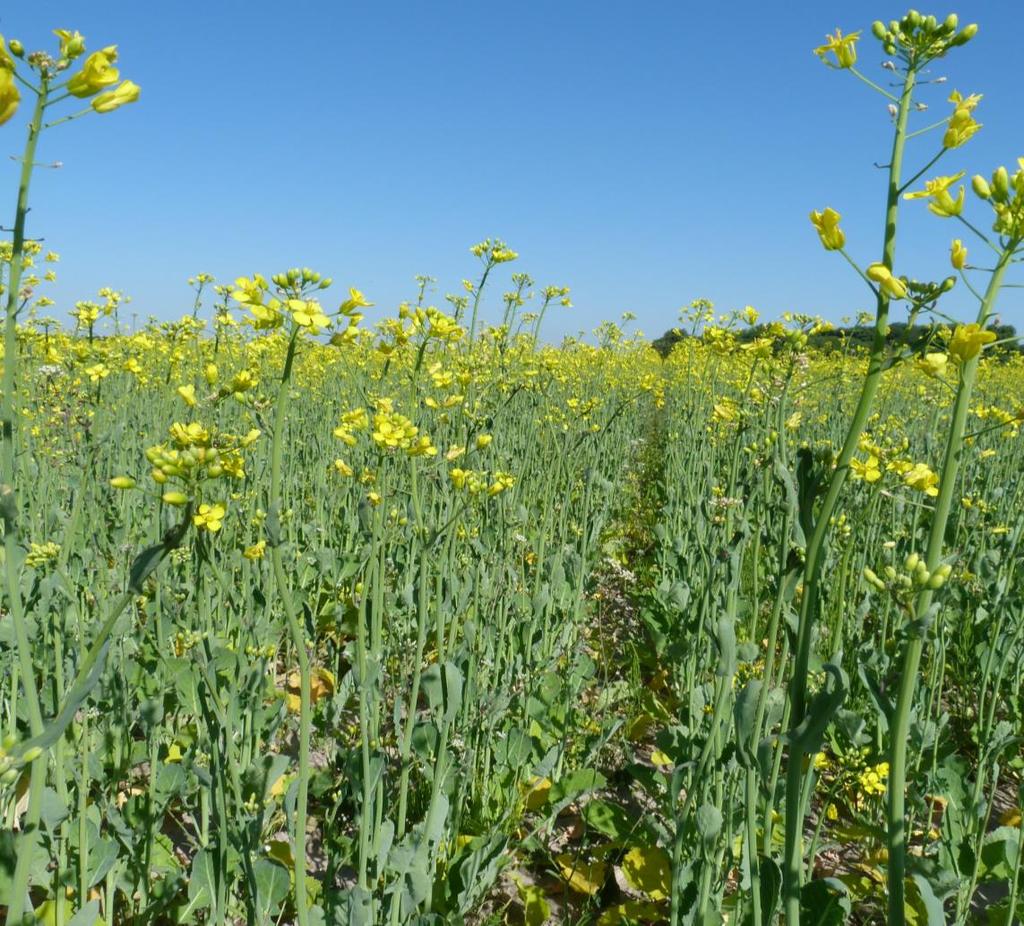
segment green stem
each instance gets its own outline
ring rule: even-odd
[[[271,455],[271,479],[268,515],[274,525],[270,538],[272,564],[278,593],[284,609],[298,665],[300,679],[299,764],[293,835],[294,849],[294,899],[298,926],[308,926],[309,918],[306,884],[306,827],[310,762],[311,700],[310,664],[305,635],[294,604],[284,567],[280,536],[281,488],[285,420],[291,376],[299,328],[293,330],[289,343],[276,402]]]
[[[877,299],[875,330],[868,366],[861,394],[807,545],[804,573],[804,589],[800,608],[794,664],[789,696],[791,708],[790,729],[793,734],[805,718],[809,664],[825,548],[831,521],[849,472],[849,467],[870,414],[885,365],[887,350],[889,296],[880,288]],[[786,771],[785,848],[783,871],[783,896],[787,926],[798,926],[800,915],[802,836],[804,814],[803,787],[803,751],[795,742],[791,742]],[[887,204],[882,262],[891,271],[894,262],[900,181],[907,125],[916,73],[913,65],[907,71],[900,99],[889,169]]]
[[[35,737],[42,733],[43,725],[39,702],[39,691],[21,598],[19,565],[22,557],[17,544],[16,531],[17,506],[15,494],[16,429],[17,417],[15,397],[18,350],[16,329],[19,293],[24,262],[25,225],[28,208],[29,189],[48,91],[48,83],[45,77],[37,96],[22,160],[14,226],[5,315],[3,387],[2,403],[0,407],[0,440],[3,444],[2,469],[0,473],[0,503],[4,524],[5,569],[10,614],[14,628],[18,654],[18,661],[28,709],[31,735]],[[34,863],[36,832],[40,817],[47,766],[47,755],[43,752],[31,763],[28,807],[21,827],[6,922],[10,924],[20,923],[27,894],[28,881]]]
[[[913,629],[907,646],[901,674],[890,739],[887,826],[889,860],[888,875],[888,926],[905,926],[904,906],[906,859],[905,798],[907,752],[910,716],[925,639],[925,629]],[[946,529],[951,509],[963,445],[963,438],[981,352],[963,363],[958,393],[955,401],[925,558],[929,574],[941,565]],[[977,320],[982,327],[991,315],[1006,270],[1018,242],[1011,242],[999,261],[989,282]],[[932,605],[934,591],[926,585],[917,596],[914,614],[927,624],[927,615]]]

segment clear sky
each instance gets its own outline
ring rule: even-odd
[[[501,237],[522,256],[499,274],[488,309],[493,319],[512,270],[527,271],[539,284],[570,285],[575,307],[552,316],[547,337],[589,329],[628,310],[652,338],[675,324],[679,307],[702,295],[724,310],[752,304],[769,318],[791,309],[838,319],[869,307],[869,292],[838,255],[823,252],[806,215],[829,205],[841,212],[849,250],[865,264],[879,258],[884,178],[872,162],[885,163],[891,135],[885,100],[848,74],[827,70],[812,53],[827,31],[864,29],[858,65],[875,80],[887,78],[869,23],[902,15],[906,8],[886,2],[622,2],[537,0],[503,3],[322,0],[183,0],[86,3],[69,0],[7,0],[0,14],[0,32],[33,48],[54,48],[53,27],[80,29],[92,49],[118,43],[122,75],[142,85],[140,101],[113,114],[88,117],[44,134],[39,159],[65,165],[36,173],[30,231],[62,254],[55,312],[109,284],[132,295],[134,313],[176,318],[192,305],[186,277],[203,270],[222,280],[304,264],[335,277],[338,302],[352,284],[388,311],[415,294],[415,274],[436,276],[435,304],[479,270],[467,247],[486,236]],[[952,8],[982,28],[974,41],[934,68],[948,83],[928,88],[918,126],[947,115],[949,90],[985,93],[976,115],[985,127],[970,143],[943,158],[935,172],[984,172],[1024,154],[1019,83],[1021,0],[965,0]],[[896,270],[922,279],[947,275],[949,241],[967,230],[907,202]],[[13,208],[16,163],[0,159],[0,223]],[[1009,289],[1000,306],[1004,320],[1024,329],[1024,289]],[[3,153],[20,153],[27,109],[0,130]],[[938,132],[912,146],[907,165],[916,172],[938,148]],[[946,305],[965,318],[976,310],[965,290]],[[979,223],[990,224],[986,211],[971,203]]]

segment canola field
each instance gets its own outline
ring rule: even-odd
[[[912,13],[872,29],[894,64],[892,152],[880,198],[885,244],[877,262],[856,263],[833,208],[811,214],[822,246],[853,262],[876,303],[868,346],[840,336],[829,351],[813,345],[830,323],[795,312],[776,322],[694,300],[669,353],[609,322],[590,341],[544,342],[543,321],[570,304],[567,286],[536,286],[509,245],[491,238],[470,248],[459,294],[436,299],[435,280],[419,277],[406,302],[371,324],[372,297],[304,267],[222,281],[197,274],[182,318],[132,329],[121,293],[108,288],[54,321],[45,289],[60,263],[25,232],[35,143],[69,93],[99,115],[136,101],[110,49],[89,53],[77,33],[61,32],[50,56],[0,45],[0,122],[30,119],[13,235],[0,249],[5,319],[2,390],[0,660],[0,914],[8,924],[406,924],[1015,923],[1024,909],[1021,824],[1024,723],[1024,450],[1024,353],[990,326],[1024,255],[1024,163],[967,179],[902,167],[903,158],[956,157],[976,130],[977,97],[954,93],[934,133],[913,139],[915,81],[922,68],[973,38],[975,28]],[[899,210],[924,207],[958,228],[935,283],[903,277],[894,258]],[[836,34],[817,52],[835,70],[856,72],[858,34]],[[958,322],[938,307],[953,290],[978,312]],[[889,312],[925,332],[914,343],[893,334]]]

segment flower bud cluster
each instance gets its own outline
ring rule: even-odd
[[[935,570],[929,570],[923,558],[916,552],[912,552],[904,559],[902,572],[891,564],[883,567],[881,576],[869,567],[864,567],[862,574],[865,580],[879,591],[903,592],[924,589],[936,590],[942,587],[948,579],[952,571],[951,565],[947,563],[940,564]]]
[[[945,55],[949,49],[966,44],[974,37],[978,29],[977,24],[970,24],[960,29],[957,14],[951,14],[940,22],[935,16],[922,14],[912,8],[901,20],[892,20],[887,24],[877,20],[872,26],[872,34],[881,42],[886,55],[899,55],[907,59],[928,60]]]

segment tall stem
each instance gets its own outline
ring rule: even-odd
[[[818,610],[823,556],[832,518],[849,472],[849,467],[870,414],[886,360],[889,310],[889,296],[879,287],[873,342],[861,394],[807,545],[794,665],[790,686],[790,732],[794,733],[805,718],[806,710],[808,672],[814,625]],[[785,914],[788,926],[799,924],[802,863],[802,833],[805,808],[803,750],[796,742],[791,742],[786,775],[785,852],[783,869]],[[901,173],[907,124],[916,77],[916,67],[912,63],[907,70],[898,108],[889,173],[882,262],[891,271],[894,262]]]
[[[910,716],[925,639],[924,628],[911,631],[902,668],[890,739],[889,776],[887,797],[888,875],[888,926],[905,926],[904,904],[906,861],[906,833],[905,810],[906,765]],[[980,359],[980,353],[963,363],[948,436],[933,519],[930,528],[925,561],[930,574],[941,565],[947,523],[953,502],[966,422]],[[1004,251],[991,276],[977,320],[983,326],[991,315],[1007,268],[1019,243],[1015,240]],[[914,614],[919,619],[924,618],[933,604],[934,591],[926,585],[917,596]]]
[[[271,482],[268,514],[276,523],[275,530],[270,538],[272,565],[278,592],[284,609],[298,664],[300,678],[299,767],[294,823],[294,899],[298,926],[308,926],[309,918],[306,885],[306,826],[310,764],[311,694],[310,665],[304,632],[296,611],[284,568],[280,539],[281,487],[285,418],[298,333],[297,327],[290,338],[276,403],[271,456]]]
[[[25,227],[29,190],[48,92],[48,81],[44,76],[36,100],[23,155],[16,209],[5,313],[3,391],[0,401],[0,440],[3,444],[0,501],[4,524],[5,574],[10,613],[15,633],[20,671],[28,709],[31,734],[34,738],[43,732],[37,680],[21,599],[19,565],[21,558],[16,536],[17,506],[15,491],[16,430],[17,417],[15,397],[18,350],[16,327],[21,279],[24,262]],[[9,924],[20,923],[27,891],[28,879],[32,870],[37,828],[40,818],[47,763],[44,750],[31,764],[28,804],[18,843],[17,858],[6,920]]]

